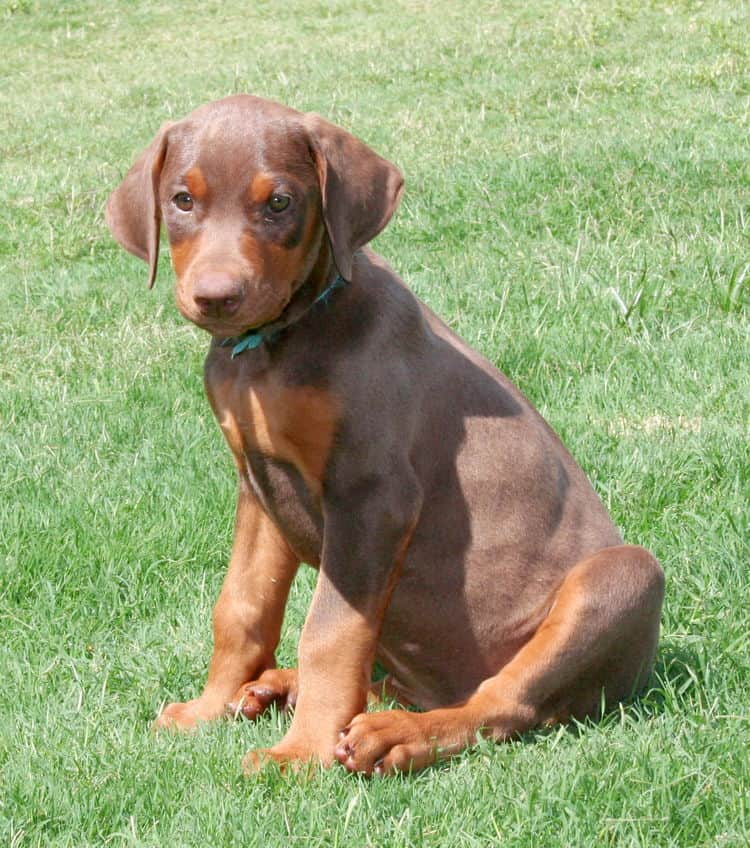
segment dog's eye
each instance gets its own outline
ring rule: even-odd
[[[291,198],[287,195],[277,194],[273,194],[268,201],[268,205],[271,211],[275,213],[280,213],[287,209],[290,203]]]
[[[194,203],[192,196],[187,192],[179,192],[174,196],[172,200],[175,206],[182,211],[192,211]]]

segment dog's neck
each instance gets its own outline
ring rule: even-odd
[[[328,282],[322,290],[317,290],[311,279],[306,281],[295,292],[287,305],[277,318],[266,324],[253,328],[238,336],[221,340],[220,345],[232,348],[232,359],[248,350],[253,350],[265,343],[272,344],[282,332],[294,325],[317,306],[328,302],[336,290],[346,284],[346,280],[334,269],[335,273],[333,280]]]

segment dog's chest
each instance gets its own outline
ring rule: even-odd
[[[335,399],[326,391],[306,386],[290,386],[271,381],[265,381],[259,385],[241,387],[225,393],[214,404],[218,419],[241,474],[245,475],[262,505],[282,531],[292,547],[305,561],[316,564],[319,559],[322,540],[322,517],[320,507],[324,476],[334,438],[338,417]]]

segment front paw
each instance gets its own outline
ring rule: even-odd
[[[297,673],[295,669],[268,669],[257,680],[244,684],[239,689],[226,705],[225,710],[226,715],[232,718],[243,717],[250,720],[255,719],[268,708],[271,704],[275,704],[285,710],[293,708],[297,698]]]
[[[282,774],[290,772],[297,774],[311,774],[318,766],[328,767],[334,762],[333,755],[325,756],[311,748],[300,746],[285,746],[281,744],[268,749],[257,749],[249,751],[242,760],[242,768],[245,775],[249,777],[257,774],[270,765],[276,765]]]
[[[187,702],[177,702],[168,704],[157,717],[152,726],[152,730],[192,731],[201,723],[220,717],[223,713],[222,706],[214,706],[207,704],[199,699],[195,699]]]

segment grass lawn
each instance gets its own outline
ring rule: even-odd
[[[519,846],[645,846],[750,846],[750,504],[750,7],[739,0],[591,0],[587,2],[296,0],[289,3],[0,0],[0,796],[0,839],[9,846]],[[152,736],[148,726],[163,701],[194,696],[201,688],[211,648],[210,615],[230,550],[235,488],[233,464],[203,396],[201,366],[208,339],[180,319],[172,303],[170,269],[164,260],[154,292],[145,291],[146,266],[122,251],[108,235],[101,212],[107,195],[162,121],[237,90],[252,92],[323,114],[354,132],[403,169],[408,185],[402,208],[376,245],[420,296],[511,377],[541,410],[589,474],[628,540],[651,547],[668,575],[662,645],[647,697],[594,725],[536,733],[503,747],[488,744],[414,777],[372,782],[334,769],[307,780],[270,773],[245,781],[238,768],[244,751],[277,740],[287,719],[273,714],[254,725],[219,723],[188,737]],[[315,575],[304,568],[294,586],[278,659],[291,665]]]

